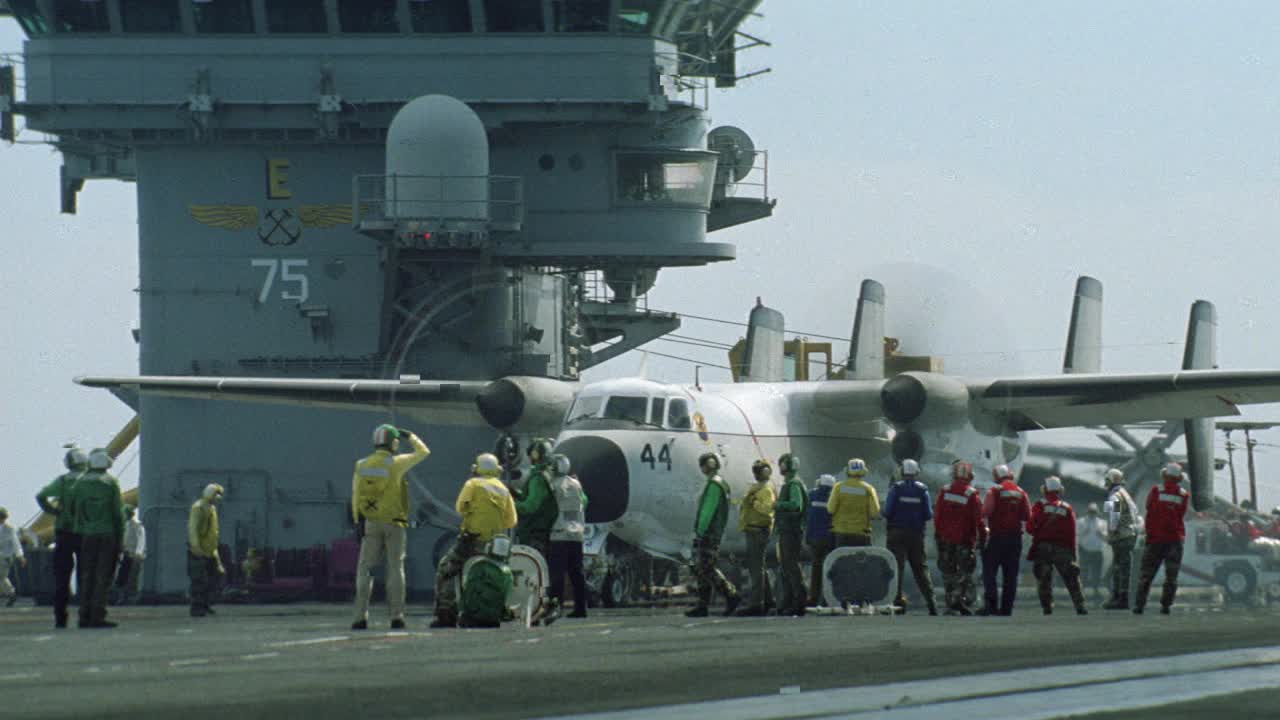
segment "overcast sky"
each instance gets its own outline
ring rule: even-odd
[[[770,156],[769,190],[779,201],[775,218],[714,234],[713,239],[738,244],[737,262],[661,273],[651,307],[742,320],[758,295],[787,315],[789,328],[847,337],[859,282],[871,274],[887,284],[890,330],[909,334],[908,351],[942,354],[951,373],[1058,372],[1074,280],[1082,272],[1103,280],[1106,297],[1104,368],[1111,370],[1166,370],[1178,367],[1189,304],[1199,297],[1217,302],[1221,366],[1232,368],[1280,367],[1280,305],[1274,256],[1280,226],[1280,5],[1264,2],[1125,4],[1103,3],[767,2],[748,30],[774,44],[741,56],[740,69],[772,68],[773,72],[711,97],[714,121],[743,127]],[[72,386],[76,373],[136,373],[137,351],[129,331],[137,322],[136,202],[131,184],[88,182],[76,217],[58,214],[58,156],[44,145],[0,147],[0,216],[4,216],[0,356],[10,386],[0,410],[0,447],[8,464],[0,498],[20,523],[36,512],[31,495],[60,470],[61,442],[104,443],[131,415],[109,395]],[[1263,447],[1260,457],[1263,507],[1280,503],[1280,485],[1267,479],[1280,464],[1280,449]],[[680,333],[732,343],[741,329],[689,320]],[[692,365],[654,357],[650,374],[673,381],[691,381]],[[659,341],[650,348],[724,365],[721,353]],[[22,37],[15,22],[0,20],[0,53],[20,53]],[[592,376],[633,373],[640,363],[633,353],[592,372]],[[1280,418],[1280,407],[1247,409],[1252,419]],[[136,484],[136,465],[125,456],[122,478]],[[1280,431],[1258,436],[1280,446]],[[725,376],[710,368],[703,379]],[[1217,490],[1229,495],[1224,475]]]

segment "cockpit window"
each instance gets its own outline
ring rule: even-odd
[[[609,398],[604,411],[605,419],[629,420],[639,423],[646,423],[649,398],[641,396],[614,396]]]
[[[691,428],[691,423],[687,401],[681,398],[672,398],[668,404],[667,417],[667,427],[674,429],[685,430]]]
[[[666,398],[653,398],[650,409],[649,420],[650,424],[662,426],[665,412]]]
[[[603,402],[603,398],[598,396],[592,397],[578,397],[575,401],[570,410],[566,424],[571,424],[586,419],[594,417],[599,413]]]

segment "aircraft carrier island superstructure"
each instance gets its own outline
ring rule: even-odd
[[[738,30],[761,0],[10,0],[0,4],[28,33],[16,93],[14,68],[0,68],[0,107],[6,139],[13,140],[15,114],[62,152],[62,212],[75,212],[77,193],[88,178],[136,181],[139,236],[140,369],[142,374],[491,379],[512,374],[574,379],[583,370],[677,328],[677,316],[646,311],[643,299],[661,268],[732,260],[733,246],[707,241],[706,233],[771,215],[764,157],[736,127],[711,131],[706,103],[712,89],[736,83],[739,51],[761,43]],[[180,594],[186,586],[185,532],[188,507],[210,481],[226,486],[221,531],[237,561],[251,548],[305,549],[350,536],[350,468],[370,447],[370,430],[385,418],[371,413],[146,397],[128,399],[142,416],[141,507],[149,542],[144,589],[150,594]],[[493,429],[402,422],[424,437],[434,454],[413,473],[415,490],[451,500],[475,454],[494,445]],[[430,589],[439,529],[424,525],[410,532],[409,584],[420,594]]]

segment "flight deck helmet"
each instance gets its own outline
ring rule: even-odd
[[[908,458],[902,461],[901,470],[902,477],[907,480],[914,479],[920,474],[920,469],[917,461]]]
[[[698,464],[701,471],[705,474],[712,474],[718,472],[722,466],[722,462],[718,454],[713,452],[709,452],[701,455],[698,460]]]
[[[535,465],[542,465],[548,462],[552,454],[553,446],[550,440],[543,438],[536,438],[529,446],[527,450],[527,455],[531,463]]]
[[[88,467],[93,470],[105,471],[112,466],[113,460],[108,452],[105,448],[97,448],[89,453],[88,460]]]
[[[87,468],[88,462],[88,455],[81,449],[72,445],[67,451],[64,457],[64,465],[69,470],[83,470]]]
[[[869,471],[866,462],[860,458],[851,458],[846,465],[846,476],[850,478],[856,478],[860,479],[866,477]]]
[[[764,459],[757,459],[752,466],[752,473],[757,482],[765,482],[771,477],[772,471],[772,467],[768,460]]]
[[[494,477],[499,476],[502,470],[501,466],[496,456],[491,453],[484,453],[477,456],[474,465],[475,471],[479,476]]]
[[[562,476],[568,475],[571,470],[571,461],[569,457],[563,454],[556,453],[549,456],[549,462],[557,475]]]
[[[785,453],[779,457],[778,463],[780,472],[787,476],[795,474],[799,471],[799,461],[798,457],[791,453]]]
[[[1162,474],[1162,478],[1166,480],[1173,480],[1181,482],[1183,475],[1182,467],[1178,463],[1170,462],[1163,467]]]
[[[400,431],[395,426],[388,424],[383,424],[374,429],[372,440],[375,448],[384,449],[394,452],[397,449],[400,436]]]
[[[996,483],[1000,483],[1006,481],[1012,481],[1014,478],[1014,474],[1007,464],[1001,464],[993,468],[992,474]]]
[[[964,461],[956,461],[953,465],[953,479],[969,483],[974,479],[974,471],[972,463]]]
[[[1107,487],[1113,487],[1113,486],[1125,483],[1125,476],[1122,470],[1115,468],[1110,468],[1105,474],[1105,482]]]
[[[1063,484],[1061,480],[1058,476],[1050,475],[1044,481],[1043,489],[1046,493],[1050,492],[1057,493],[1061,493],[1063,490]]]

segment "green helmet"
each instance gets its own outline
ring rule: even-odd
[[[549,462],[553,449],[553,445],[551,441],[545,438],[536,438],[529,446],[527,450],[527,456],[534,465],[541,465]]]
[[[373,435],[373,443],[375,447],[382,448],[393,448],[400,438],[400,432],[395,426],[388,424],[383,424],[375,428]]]
[[[780,471],[785,475],[791,475],[799,472],[799,458],[791,453],[786,453],[779,457],[778,463]]]

